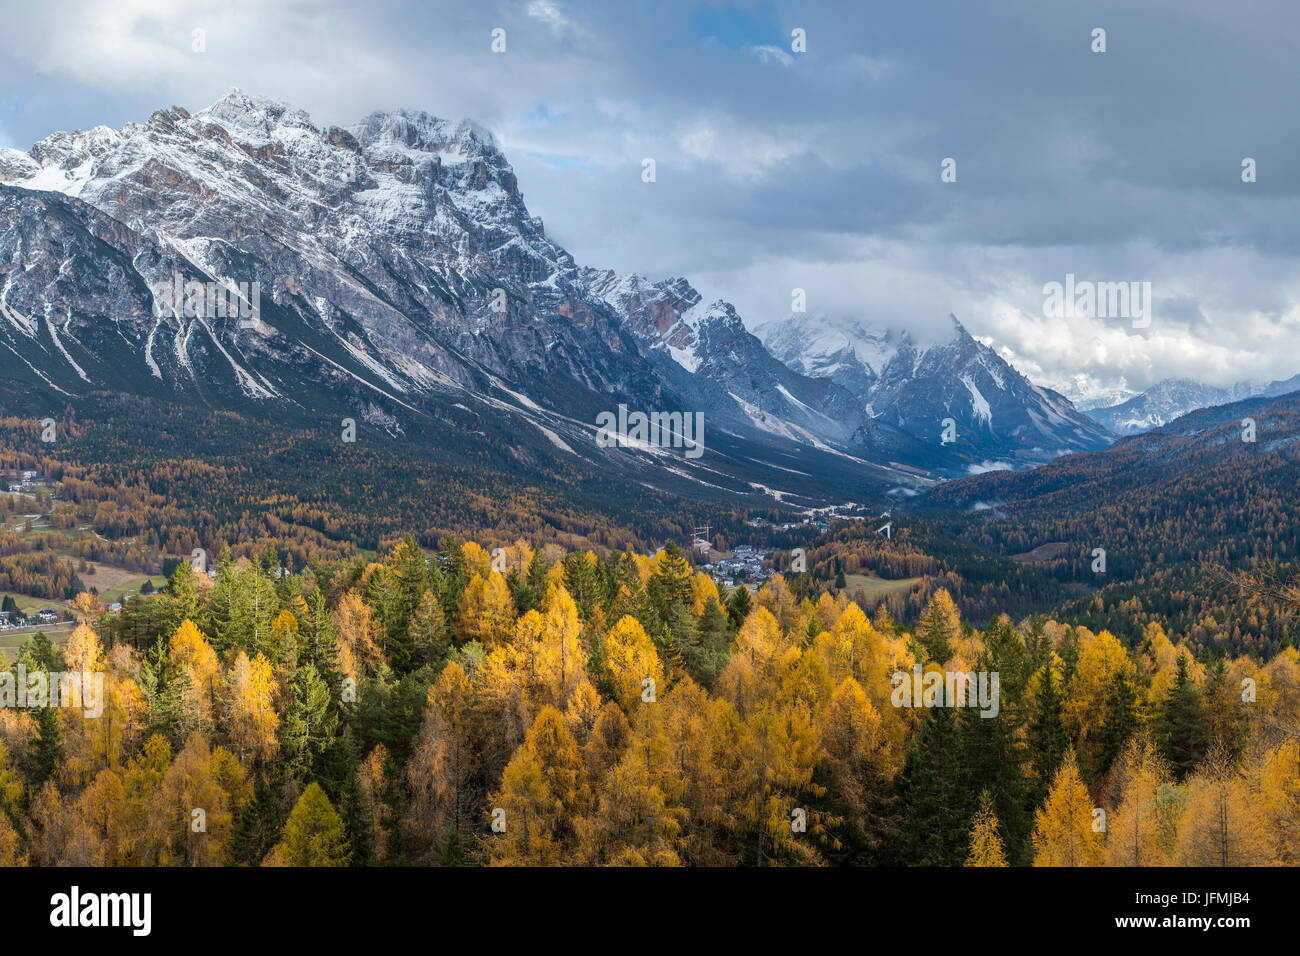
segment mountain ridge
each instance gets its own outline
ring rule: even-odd
[[[1078,411],[1059,393],[1029,381],[991,348],[975,339],[951,313],[951,334],[920,343],[907,331],[871,329],[859,322],[802,314],[759,328],[770,351],[794,370],[841,384],[864,405],[873,421],[919,435],[929,432],[939,440],[946,419],[953,423],[956,442],[969,450],[968,468],[1038,464],[1066,453],[1104,448],[1111,438],[1105,429]]]
[[[143,124],[51,134],[25,153],[0,151],[0,347],[12,353],[16,380],[66,396],[97,388],[198,400],[213,406],[295,407],[301,414],[353,410],[392,437],[410,431],[413,417],[511,416],[543,440],[543,451],[605,466],[610,454],[593,448],[594,416],[612,404],[707,413],[715,447],[732,446],[731,476],[777,460],[806,458],[859,472],[881,487],[927,474],[959,473],[986,457],[986,448],[938,441],[938,419],[880,413],[842,382],[801,372],[775,357],[722,299],[707,303],[683,277],[654,281],[579,266],[527,210],[514,172],[491,133],[471,121],[447,121],[418,110],[377,111],[349,127],[315,127],[306,113],[282,102],[233,90],[204,110],[160,109]],[[169,313],[154,292],[176,280],[261,289],[259,321]],[[700,486],[712,485],[711,465],[642,454],[648,468],[688,473]],[[935,386],[908,380],[897,368],[889,382],[898,407]],[[1035,448],[1014,463],[1032,464],[1061,450]],[[1055,400],[1027,383],[1040,403]],[[947,391],[976,386],[945,380]]]
[[[1122,402],[1110,406],[1087,409],[1086,413],[1117,434],[1123,435],[1139,433],[1160,427],[1198,409],[1224,405],[1255,396],[1274,397],[1300,390],[1300,373],[1288,379],[1272,381],[1266,384],[1245,381],[1226,387],[1209,386],[1186,378],[1164,379],[1140,393]]]

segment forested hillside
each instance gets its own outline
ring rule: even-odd
[[[946,590],[936,591],[914,629],[839,592],[797,601],[780,575],[757,592],[722,593],[672,546],[652,556],[512,546],[497,553],[448,537],[429,555],[409,539],[374,563],[358,560],[283,571],[278,554],[221,560],[213,581],[180,563],[162,595],[133,598],[117,616],[91,611],[62,648],[38,636],[12,655],[0,680],[63,670],[103,675],[102,713],[88,717],[87,702],[0,711],[0,864],[329,866],[398,864],[1025,865],[1295,864],[1300,861],[1300,659],[1293,648],[1264,657],[1200,658],[1150,624],[1134,647],[1066,621],[996,618],[980,632],[963,622]],[[997,719],[974,707],[926,706],[898,695],[917,667],[927,674],[998,675]]]
[[[1148,623],[1157,622],[1199,649],[1215,653],[1268,655],[1295,642],[1294,618],[1277,602],[1241,603],[1235,573],[1295,575],[1300,554],[1300,524],[1295,491],[1300,475],[1300,398],[1259,398],[1196,412],[1146,434],[1123,439],[1107,451],[1065,457],[1032,472],[995,472],[937,486],[926,495],[924,515],[936,531],[975,554],[1009,557],[1074,594],[1054,601],[1060,616],[1095,629],[1109,629],[1130,644],[1140,640]],[[1105,552],[1104,571],[1096,569],[1097,548]]]

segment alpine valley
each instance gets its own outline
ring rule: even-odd
[[[1288,61],[1284,30],[1237,17],[1232,31],[1197,31],[1188,13],[1162,60],[1157,17],[1113,17],[1114,53],[1094,58],[1086,22],[1035,3],[984,28],[963,14],[804,6],[785,50],[783,14],[760,4],[646,5],[645,10],[561,0],[496,5],[491,21],[459,4],[95,4],[81,14],[4,16],[10,79],[0,133],[32,148],[0,149],[0,867],[49,867],[48,879],[88,902],[101,881],[52,868],[133,866],[159,875],[159,936],[190,931],[178,899],[188,873],[233,880],[223,900],[276,901],[275,923],[301,947],[465,897],[463,866],[885,867],[906,914],[918,898],[994,915],[1020,937],[1175,916],[1152,893],[1145,866],[1234,866],[1228,916],[1182,901],[1207,925],[1246,927],[1259,916],[1239,868],[1300,866],[1300,378],[1222,388],[1157,376],[1285,376],[1287,324],[1295,317],[1277,238],[1289,220],[1277,147],[1286,97],[1233,98],[1190,49],[1209,48],[1262,90],[1290,88],[1251,63]],[[1159,282],[1165,317],[1142,336],[1089,315],[1043,324],[1014,303],[1036,307],[1037,272]],[[345,127],[315,123],[301,108],[234,89],[199,111],[159,108],[143,122],[47,135],[48,129],[142,116],[141,90],[204,91],[205,100],[236,80],[307,99],[333,123],[397,97],[433,97],[498,129],[412,110],[374,112]],[[656,898],[622,893],[616,906],[555,880],[555,894],[510,894],[511,924],[604,939],[598,918]],[[15,876],[10,909],[52,924],[76,909],[49,889],[44,873]],[[1044,907],[991,869],[1032,866]],[[1234,179],[1242,151],[1260,156],[1258,187]],[[1247,25],[1275,42],[1229,59]],[[936,867],[963,867],[957,895],[933,886]],[[322,894],[307,868],[346,867]],[[637,160],[658,155],[661,180],[641,181]]]
[[[0,392],[8,412],[59,418],[133,399],[154,419],[176,410],[334,432],[351,416],[362,438],[445,464],[526,474],[531,481],[580,489],[610,478],[637,481],[649,491],[742,504],[815,506],[912,491],[946,475],[1041,463],[1068,452],[1106,447],[1111,435],[1058,394],[1032,384],[953,320],[951,340],[920,348],[906,332],[841,326],[799,314],[765,329],[766,345],[725,301],[706,302],[685,278],[653,280],[578,265],[529,214],[512,168],[490,134],[476,125],[405,111],[374,113],[350,128],[317,128],[300,109],[233,90],[205,110],[159,109],[143,124],[52,134],[26,153],[0,149]],[[594,439],[596,415],[621,403],[638,410],[704,412],[706,453],[695,461],[668,447],[601,448]],[[156,292],[179,282],[259,290],[259,322],[186,312]],[[941,422],[955,421],[957,441],[941,442]]]

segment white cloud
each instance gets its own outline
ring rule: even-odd
[[[555,37],[562,37],[568,35],[580,38],[589,37],[589,33],[561,11],[558,5],[548,0],[530,0],[526,11],[528,16],[548,26]]]
[[[794,57],[779,47],[769,45],[755,46],[752,50],[759,60],[765,64],[774,64],[783,67],[791,67],[794,63]]]

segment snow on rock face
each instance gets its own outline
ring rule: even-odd
[[[1256,396],[1274,397],[1300,390],[1300,374],[1289,379],[1267,383],[1244,381],[1225,387],[1210,386],[1187,379],[1168,379],[1160,381],[1143,392],[1123,401],[1106,406],[1095,406],[1088,411],[1091,416],[1118,434],[1124,435],[1141,433],[1159,427],[1195,410],[1229,403]]]
[[[40,171],[40,164],[25,153],[9,148],[0,148],[0,182],[6,182],[21,179],[28,179]]]
[[[968,375],[964,375],[959,379],[971,394],[972,412],[976,419],[984,422],[992,427],[992,413],[988,402]]]
[[[1031,384],[992,349],[974,339],[954,316],[949,337],[918,344],[906,331],[873,328],[858,320],[803,314],[760,328],[768,348],[791,368],[812,376],[830,379],[850,390],[875,421],[892,424],[927,442],[936,438],[946,417],[957,421],[958,444],[974,454],[1004,456],[1023,453],[1036,460],[1059,449],[1076,450],[1105,447],[1109,436],[1093,420],[1077,412],[1063,396]]]
[[[834,321],[825,316],[804,313],[784,321],[767,323],[754,330],[775,355],[793,367],[801,368],[806,374],[830,376],[846,363],[858,366],[871,378],[875,379],[898,351],[899,347],[910,340],[906,332],[874,330],[857,321]]]
[[[1062,383],[1056,390],[1065,397],[1080,411],[1089,412],[1094,409],[1114,406],[1134,396],[1136,392],[1127,386],[1126,381],[1121,377],[1118,385],[1105,385],[1097,383],[1088,374],[1078,373]]]
[[[44,334],[67,385],[100,380],[109,366],[89,361],[87,342],[124,343],[137,351],[112,363],[113,369],[135,365],[146,383],[189,388],[217,364],[239,394],[257,399],[293,395],[296,380],[383,397],[405,407],[431,391],[496,389],[529,415],[619,395],[646,407],[703,409],[725,426],[751,426],[805,444],[887,452],[891,459],[931,463],[938,419],[952,414],[999,446],[962,451],[990,458],[1026,441],[1055,448],[1083,447],[1101,432],[1092,422],[1081,428],[1068,401],[1034,389],[955,322],[951,341],[921,347],[904,332],[805,321],[768,338],[776,358],[725,301],[706,302],[684,277],[655,280],[578,267],[526,208],[513,170],[491,134],[473,122],[445,120],[415,109],[377,112],[348,127],[319,128],[298,108],[236,89],[194,114],[179,106],[154,111],[146,123],[50,135],[26,153],[0,150],[0,177],[5,195],[47,197],[3,203],[18,224],[65,211],[120,254],[101,261],[87,238],[73,253],[50,238],[38,288],[33,277],[4,297],[1,328],[22,336],[16,314],[34,315],[43,295],[69,316]],[[228,323],[162,323],[151,312],[148,289],[177,270],[225,286],[256,281],[276,320],[257,332]],[[0,222],[0,276],[12,282],[27,255],[23,229]],[[90,256],[77,264],[85,275],[104,272],[104,283],[71,288],[62,256]],[[53,194],[74,197],[89,207],[49,200]],[[1015,409],[1032,400],[1037,412]]]
[[[695,350],[699,344],[699,332],[701,296],[683,277],[652,282],[637,274],[619,276],[611,270],[605,272],[587,268],[583,274],[590,293],[604,301],[623,315],[634,334],[651,348],[665,348],[687,371],[695,372],[701,364]]]
[[[222,243],[227,254],[198,263],[209,274],[225,268],[231,281],[261,279],[264,293],[327,301],[332,308],[314,320],[332,336],[339,321],[359,324],[356,336],[376,361],[402,366],[415,385],[467,375],[450,368],[460,363],[427,337],[442,329],[452,348],[499,371],[536,345],[501,340],[502,329],[553,316],[560,324],[529,328],[528,336],[567,337],[572,326],[600,328],[611,343],[617,338],[613,315],[594,315],[584,302],[571,256],[546,238],[541,221],[527,214],[511,167],[488,132],[471,122],[449,122],[418,111],[377,112],[350,129],[317,129],[305,113],[280,102],[234,90],[194,115],[180,107],[154,112],[147,124],[48,136],[26,156],[5,154],[0,171],[10,184],[80,197],[135,230],[185,250]],[[249,265],[243,252],[262,260],[266,273],[244,275]],[[503,315],[492,307],[499,288],[508,307]],[[573,356],[583,350],[576,343],[558,353]]]
[[[136,274],[113,280],[118,293],[82,286],[61,290],[56,300],[73,306],[71,325],[46,332],[64,376],[100,385],[138,372],[147,382],[122,387],[185,388],[214,375],[237,397],[295,400],[295,381],[389,399],[389,408],[419,404],[426,393],[458,388],[495,403],[482,392],[492,390],[527,415],[563,411],[591,400],[625,399],[642,407],[707,409],[722,423],[748,422],[747,414],[720,389],[750,362],[758,378],[741,384],[753,408],[792,419],[801,442],[846,441],[851,433],[825,412],[821,388],[772,361],[726,303],[705,303],[683,278],[658,282],[580,269],[526,209],[513,170],[490,133],[470,121],[447,121],[420,111],[375,112],[349,128],[317,128],[303,110],[234,89],[215,103],[192,114],[179,106],[157,111],[143,124],[51,135],[26,155],[11,151],[0,156],[4,178],[38,196],[72,196],[117,221],[121,251]],[[148,291],[177,272],[224,287],[258,281],[271,321],[255,330],[219,322],[161,320],[153,314]],[[36,222],[63,208],[84,219],[85,209],[49,200],[15,201],[11,259],[0,263],[0,275],[24,256],[20,216]],[[107,336],[134,351],[105,366],[77,350]],[[40,300],[43,290],[28,282],[7,303],[6,326],[24,336],[10,316]],[[50,242],[47,274],[59,276],[70,250]],[[79,275],[120,267],[82,263]],[[92,215],[80,228],[113,229]],[[783,389],[763,377],[775,373]]]

